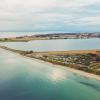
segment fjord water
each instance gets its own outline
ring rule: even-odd
[[[100,81],[98,81],[94,79],[84,77],[74,73],[68,71],[62,68],[56,67],[52,66],[54,65],[49,65],[48,63],[44,63],[40,61],[33,59],[26,58],[24,57],[2,49],[0,49],[0,100],[100,100]]]
[[[11,48],[22,50],[27,50],[42,51],[58,51],[73,50],[87,50],[100,49],[100,39],[98,38],[93,38],[91,39],[67,39],[51,40],[36,40],[28,42],[11,42],[1,43],[2,45],[7,46]]]

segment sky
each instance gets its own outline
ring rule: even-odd
[[[25,31],[42,32],[100,32],[100,0],[0,0],[0,31]]]

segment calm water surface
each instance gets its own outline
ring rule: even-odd
[[[72,50],[87,50],[96,49],[100,49],[100,39],[98,38],[95,38],[91,39],[68,39],[52,40],[39,40],[27,42],[14,42],[0,43],[3,45],[7,46],[11,48],[22,50],[27,50],[42,51],[57,51]]]
[[[11,53],[5,50],[0,49],[0,100],[100,100],[100,81],[99,81],[81,76],[63,69],[64,68],[55,67],[51,65],[40,62],[39,61],[26,58],[23,57],[16,54]]]

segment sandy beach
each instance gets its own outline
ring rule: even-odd
[[[97,80],[100,80],[100,76],[98,75],[93,74],[89,73],[79,70],[74,69],[69,67],[67,67],[60,65],[55,65],[55,64],[44,61],[33,58],[26,57],[24,58],[28,58],[36,61],[42,63],[48,64],[50,66],[54,67],[58,67],[67,71],[69,71],[73,73],[78,74],[85,77],[89,78],[93,78]]]

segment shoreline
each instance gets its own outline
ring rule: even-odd
[[[44,63],[53,67],[56,67],[64,70],[69,71],[72,73],[74,73],[82,76],[88,78],[95,79],[99,81],[100,81],[100,76],[98,75],[93,74],[79,70],[68,67],[62,66],[63,65],[58,65],[45,61],[38,59],[33,58],[22,55],[18,53],[14,52],[1,48],[0,49],[1,49],[6,51],[17,55],[23,57],[27,59],[34,60],[37,62]]]
[[[45,63],[53,67],[57,67],[67,71],[69,71],[76,74],[89,78],[93,78],[97,80],[100,80],[100,76],[98,75],[93,74],[79,70],[68,67],[62,66],[63,65],[58,65],[48,62],[41,60],[33,58],[27,57],[25,55],[25,58],[28,58],[36,61],[41,63]]]

